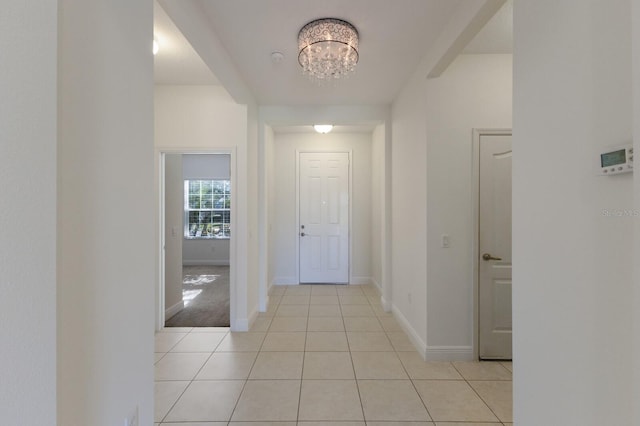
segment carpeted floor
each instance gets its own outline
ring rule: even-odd
[[[226,327],[230,326],[229,301],[229,266],[183,266],[183,298],[186,308],[164,322],[166,327]]]

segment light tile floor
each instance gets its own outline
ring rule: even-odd
[[[271,293],[269,311],[261,313],[248,333],[230,333],[227,328],[167,328],[156,335],[155,382],[155,425],[194,426],[232,425],[239,426],[415,426],[419,425],[448,426],[512,425],[512,364],[504,362],[424,362],[392,315],[383,311],[376,288],[372,286],[275,286]]]

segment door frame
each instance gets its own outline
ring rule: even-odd
[[[312,149],[308,150],[296,150],[296,196],[295,200],[296,218],[296,270],[297,284],[300,285],[300,240],[299,236],[301,223],[300,222],[300,154],[305,153],[344,153],[348,154],[348,188],[349,199],[348,214],[348,226],[349,230],[348,235],[349,256],[348,269],[348,285],[352,284],[351,269],[353,255],[352,251],[353,247],[352,240],[352,230],[353,186],[353,175],[352,158],[353,154],[352,150],[325,150]]]
[[[158,185],[158,222],[157,254],[158,262],[156,296],[156,331],[163,330],[165,322],[165,270],[166,264],[164,247],[166,243],[165,226],[165,154],[225,154],[230,155],[231,200],[230,215],[232,224],[237,223],[237,211],[234,200],[237,195],[236,147],[229,148],[208,149],[168,148],[156,149],[156,158]],[[236,270],[237,260],[237,232],[232,232],[230,238],[230,274],[229,278],[230,292],[230,321],[231,329],[234,329],[237,323],[237,314],[238,310],[236,306],[239,301],[237,291],[237,274]]]
[[[473,277],[473,329],[472,327],[473,354],[474,360],[479,360],[479,343],[480,335],[479,328],[480,324],[479,319],[480,310],[479,303],[479,255],[480,251],[479,242],[479,236],[480,226],[479,219],[480,187],[480,140],[482,136],[512,136],[512,129],[502,128],[474,128],[472,131],[472,192],[472,245],[471,249]]]

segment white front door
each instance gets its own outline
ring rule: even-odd
[[[480,135],[479,151],[480,155],[479,218],[479,287],[478,291],[479,303],[479,355],[481,359],[511,359],[512,355],[512,259],[511,255],[512,239],[512,160],[511,134],[500,135]]]
[[[300,227],[299,231],[300,263],[300,283],[348,283],[349,279],[349,153],[299,153],[299,207]]]

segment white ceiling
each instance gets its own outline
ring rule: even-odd
[[[228,54],[233,66],[259,104],[295,106],[304,105],[386,105],[391,103],[413,73],[443,30],[458,7],[482,0],[321,0],[163,0],[164,4],[180,8],[186,5],[198,8],[210,29]],[[349,21],[356,26],[360,34],[360,60],[355,74],[348,79],[329,86],[319,86],[304,78],[297,62],[297,35],[300,28],[308,22],[321,17],[335,17]],[[156,84],[219,84],[215,77],[161,7],[156,2],[154,26],[155,37],[160,43],[160,51],[155,58]],[[510,53],[512,41],[512,4],[509,0],[467,47],[463,53]],[[271,53],[275,51],[283,52],[285,58],[281,63],[272,63]]]
[[[260,104],[280,105],[357,104],[377,105],[390,103],[415,69],[448,20],[459,0],[404,0],[400,2],[385,0],[233,0],[194,0],[199,2],[220,40],[227,50],[240,73]],[[360,58],[355,75],[332,86],[320,87],[306,79],[302,74],[297,59],[297,36],[301,27],[313,19],[332,17],[348,20],[358,29],[360,37]],[[284,60],[277,64],[272,63],[271,54],[274,50],[284,53]]]

